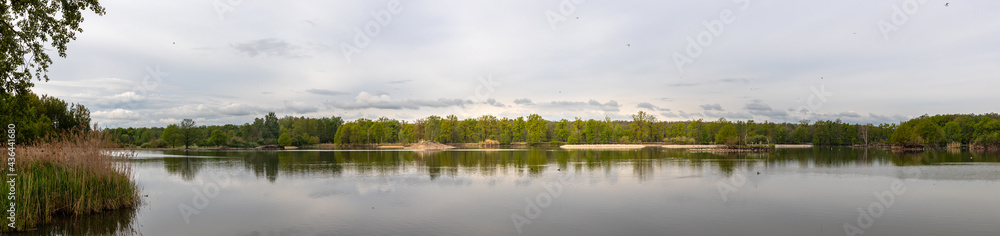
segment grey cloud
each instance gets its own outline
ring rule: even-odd
[[[362,109],[375,109],[398,110],[407,109],[416,110],[422,107],[438,108],[459,106],[457,107],[463,107],[468,104],[472,104],[472,101],[459,99],[447,99],[443,98],[435,100],[411,100],[407,99],[399,100],[395,100],[386,94],[377,95],[373,95],[366,92],[360,92],[353,102],[339,102],[335,101],[326,103],[332,107],[351,110]]]
[[[745,120],[754,118],[749,114],[745,113],[729,112],[719,112],[707,111],[703,113],[706,114],[704,115],[711,117],[723,118],[732,119],[743,119]]]
[[[205,104],[191,104],[178,106],[159,110],[153,114],[160,117],[181,118],[215,118],[223,116],[241,116],[259,114],[268,109],[253,105],[234,103],[221,105]],[[286,107],[288,106],[286,101]]]
[[[298,47],[281,40],[273,38],[266,39],[263,39],[231,45],[231,47],[245,55],[251,57],[255,57],[259,55],[271,57],[301,57],[297,53]]]
[[[704,115],[700,113],[687,113],[682,110],[679,110],[677,115],[681,117],[686,119],[694,117],[704,117]]]
[[[647,102],[642,102],[636,105],[637,108],[643,108],[648,109],[652,111],[670,111],[670,109],[665,108],[661,108],[657,106]]]
[[[909,119],[909,117],[901,115],[891,115],[893,116],[885,115],[880,115],[873,113],[868,113],[869,117],[874,121],[878,123],[894,123],[907,120]]]
[[[514,102],[515,104],[528,106],[532,105],[536,105],[532,102],[532,100],[527,98],[524,98],[520,99],[515,99]]]
[[[762,103],[763,102],[759,100],[755,100],[745,105],[744,109],[752,111],[769,111],[773,110],[769,105]]]
[[[704,110],[709,111],[714,110],[719,111],[723,111],[723,110],[720,104],[716,103],[717,104],[704,104],[699,106]]]
[[[325,95],[330,96],[345,95],[349,93],[344,92],[320,89],[307,89],[306,92],[318,95]]]
[[[843,117],[845,117],[856,118],[861,117],[861,115],[855,112],[851,111],[845,111],[847,112],[842,112],[836,115]]]
[[[604,111],[615,112],[619,111],[619,110],[620,105],[616,102],[617,101],[611,100],[606,103],[602,104],[599,102],[595,100],[591,100],[587,103],[592,106],[595,106]]]
[[[284,101],[284,109],[286,112],[299,113],[307,113],[319,111],[317,106],[309,105],[303,102],[293,101]]]
[[[489,105],[491,105],[497,107],[504,107],[506,106],[502,103],[498,102],[493,98],[489,98],[485,103]]]
[[[760,100],[754,100],[745,105],[744,109],[748,110],[750,114],[754,115],[763,116],[770,118],[777,118],[789,116],[787,112],[782,110],[777,110],[773,109],[770,105],[764,103]]]
[[[611,100],[606,103],[601,103],[595,100],[590,100],[587,102],[561,101],[554,101],[550,102],[549,106],[551,107],[569,110],[572,111],[578,111],[585,110],[596,109],[607,112],[618,112],[620,106],[615,100]]]
[[[721,82],[728,83],[749,83],[750,81],[749,79],[743,78],[727,78],[726,79],[722,79],[718,80]]]

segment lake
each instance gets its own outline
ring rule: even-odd
[[[772,153],[725,155],[658,148],[610,151],[545,149],[470,149],[429,152],[390,150],[187,151],[139,151],[134,159],[129,161],[142,192],[144,202],[139,208],[61,220],[32,234],[136,233],[154,235],[1000,235],[1000,154],[945,149],[915,153],[894,153],[887,150],[840,147],[819,147],[802,149],[780,149]]]

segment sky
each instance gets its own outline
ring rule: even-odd
[[[34,91],[88,106],[93,121],[104,127],[162,127],[190,117],[200,125],[244,124],[273,111],[279,116],[342,117],[348,120],[385,117],[411,121],[433,115],[518,117],[536,113],[547,119],[627,119],[642,110],[661,120],[721,119],[790,122],[840,119],[852,123],[893,123],[925,114],[982,113],[1000,111],[1000,13],[1000,1],[945,1],[923,0],[766,1],[762,0],[668,1],[533,0],[497,1],[392,1],[130,0],[101,1],[108,14],[100,16],[88,12],[77,39],[68,44],[67,58],[54,58],[47,82],[37,82]]]

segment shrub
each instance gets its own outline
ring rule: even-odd
[[[770,143],[768,138],[766,136],[760,135],[755,135],[748,138],[748,143],[759,144],[765,144]]]
[[[684,136],[680,136],[676,137],[670,138],[665,138],[664,141],[665,142],[669,144],[694,144],[696,141],[692,138]]]
[[[235,137],[233,138],[232,138],[228,141],[227,146],[231,147],[244,148],[250,148],[258,146],[254,143],[248,142],[239,137]]]

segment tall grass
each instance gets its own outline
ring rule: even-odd
[[[133,208],[139,203],[139,191],[127,162],[119,162],[114,160],[129,157],[130,153],[113,153],[108,151],[114,144],[105,139],[100,131],[83,132],[77,131],[45,138],[33,146],[18,146],[15,150],[16,156],[15,171],[16,177],[15,196],[16,219],[14,228],[9,227],[8,212],[4,212],[3,224],[0,231],[23,231],[32,230],[42,224],[51,223],[56,216],[74,216],[118,209]],[[9,186],[6,181],[10,179],[8,166],[3,167],[4,184],[2,198],[0,202],[5,210],[9,209],[10,202],[8,198]]]

